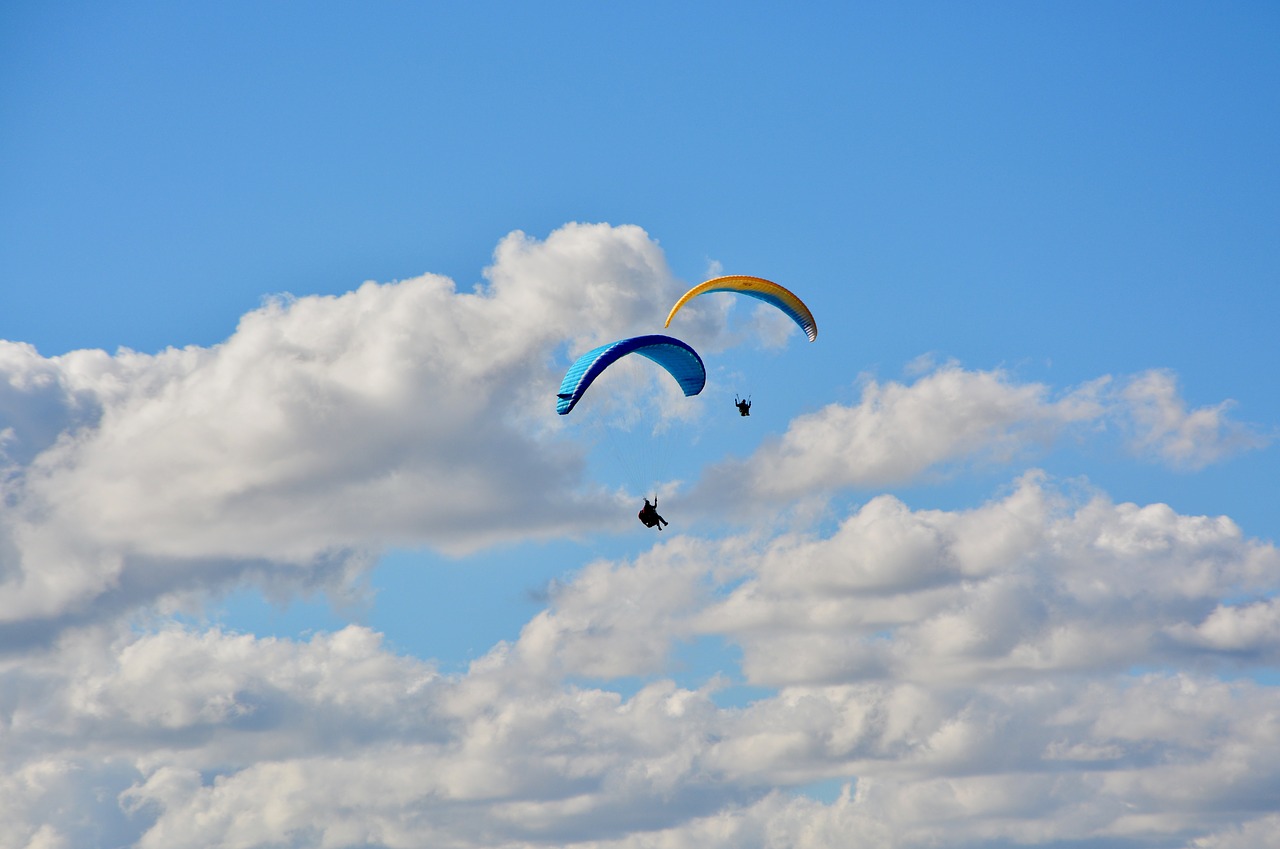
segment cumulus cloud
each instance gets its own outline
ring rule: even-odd
[[[560,535],[622,519],[581,476],[585,461],[548,405],[568,357],[600,343],[654,328],[678,290],[657,244],[636,226],[567,225],[542,242],[515,232],[498,245],[484,284],[467,293],[435,274],[389,284],[368,283],[340,297],[277,297],[245,316],[227,341],[210,348],[170,349],[157,353],[82,351],[45,359],[27,345],[0,342],[0,444],[6,509],[0,525],[0,643],[19,645],[47,639],[63,623],[91,620],[182,591],[208,589],[248,581],[339,586],[364,565],[365,552],[396,544],[429,545],[455,554],[503,541]]]
[[[761,447],[748,461],[726,463],[708,473],[709,487],[727,491],[740,490],[773,500],[787,500],[815,490],[875,486],[906,481],[941,463],[979,454],[1006,461],[1033,444],[1050,440],[1068,425],[1096,420],[1104,409],[1098,396],[1105,381],[1086,385],[1053,400],[1044,384],[1017,384],[1002,372],[967,371],[950,364],[918,379],[913,385],[867,380],[858,405],[830,404],[816,412],[796,418],[780,438]]]
[[[1189,645],[1222,652],[1240,654],[1271,662],[1275,661],[1280,645],[1280,603],[1275,598],[1247,603],[1219,605],[1198,624],[1180,623],[1170,628],[1170,636]]]
[[[1008,463],[1043,449],[1067,432],[1103,431],[1110,424],[1129,430],[1133,450],[1179,468],[1197,468],[1266,443],[1250,427],[1227,419],[1228,402],[1188,413],[1171,375],[1162,371],[1147,372],[1124,382],[1106,376],[1057,393],[1044,383],[1021,383],[1005,371],[971,371],[950,363],[935,368],[928,363],[912,367],[925,372],[910,384],[866,379],[857,405],[832,404],[793,420],[781,436],[764,444],[745,460],[730,460],[708,470],[702,492],[735,493],[752,500],[787,501],[809,493],[900,484],[934,470],[947,470],[963,463]]]
[[[571,583],[553,588],[553,605],[539,614],[524,627],[516,647],[523,663],[546,672],[604,678],[652,674],[662,670],[673,640],[694,636],[689,625],[690,614],[706,602],[711,586],[706,577],[707,563],[722,548],[681,536],[624,566],[599,560],[586,566]]]
[[[638,847],[905,846],[1057,845],[1093,841],[1119,846],[1235,846],[1273,821],[1280,790],[1280,690],[1248,680],[1217,680],[1240,659],[1177,634],[1231,633],[1211,623],[1225,606],[1252,596],[1250,622],[1276,616],[1267,598],[1280,554],[1221,517],[1183,516],[1162,505],[1115,504],[1101,495],[1070,499],[1034,474],[983,507],[959,511],[914,510],[888,497],[864,504],[828,537],[673,538],[631,561],[596,561],[562,582],[514,643],[500,643],[462,674],[442,675],[431,663],[391,653],[375,632],[356,626],[300,641],[171,626],[145,633],[119,626],[68,633],[47,651],[0,662],[1,845],[276,846]],[[675,641],[712,633],[741,645],[743,676],[766,687],[755,701],[738,708],[717,703],[718,676],[686,688],[662,677]],[[820,781],[843,788],[827,803],[797,793]],[[1275,642],[1276,627],[1249,625],[1247,643]],[[643,686],[625,696],[607,682],[637,675]]]
[[[1197,838],[1188,845],[1188,849],[1277,849],[1280,845],[1280,815],[1273,814],[1261,817],[1242,824],[1230,825],[1211,835]]]
[[[1265,445],[1269,441],[1254,428],[1228,419],[1227,412],[1232,406],[1231,401],[1188,411],[1186,403],[1179,395],[1176,377],[1168,371],[1160,370],[1146,373],[1131,380],[1120,393],[1127,405],[1132,429],[1132,446],[1137,453],[1153,456],[1176,468],[1196,470],[1238,453]]]
[[[1116,672],[1147,663],[1195,664],[1209,651],[1242,643],[1269,656],[1275,651],[1274,606],[1262,599],[1242,608],[1219,609],[1222,598],[1246,598],[1268,590],[1280,565],[1280,554],[1272,546],[1245,538],[1236,524],[1226,517],[1181,516],[1165,505],[1115,504],[1099,494],[1077,505],[1030,472],[1007,496],[970,511],[913,511],[894,496],[877,496],[844,520],[832,536],[816,539],[800,534],[779,535],[753,555],[734,555],[750,569],[724,596],[701,608],[687,630],[731,636],[743,649],[743,670],[751,682],[768,686],[819,685],[855,678],[907,681],[965,681],[1105,671]]]
[[[376,634],[355,626],[302,643],[178,629],[152,634],[74,640],[40,662],[11,665],[1,672],[10,695],[3,757],[12,806],[7,846],[22,845],[44,831],[75,845],[203,846],[212,845],[507,845],[624,831],[685,812],[705,813],[734,800],[737,790],[700,773],[696,757],[715,709],[707,695],[659,682],[625,701],[613,692],[564,687],[531,671],[499,649],[462,677],[442,678],[430,665],[386,652]],[[117,802],[115,832],[94,838],[91,826],[67,814],[89,787]]]

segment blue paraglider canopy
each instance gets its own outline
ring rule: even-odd
[[[702,359],[689,345],[672,337],[661,335],[646,335],[623,339],[595,348],[576,360],[565,375],[558,393],[557,412],[563,416],[571,411],[595,379],[615,361],[631,353],[639,354],[661,365],[677,382],[686,396],[698,395],[705,386],[706,372]]]

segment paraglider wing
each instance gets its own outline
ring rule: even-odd
[[[603,371],[620,358],[632,353],[639,354],[661,365],[678,383],[686,396],[699,394],[705,385],[706,375],[705,367],[699,355],[687,344],[677,339],[661,335],[646,335],[621,340],[598,347],[581,356],[568,370],[557,394],[557,411],[561,416],[569,413],[591,384]]]
[[[797,323],[806,334],[811,342],[816,340],[817,330],[816,321],[807,306],[792,292],[780,285],[762,278],[747,276],[734,275],[714,278],[692,288],[681,297],[672,308],[664,326],[668,327],[676,314],[689,300],[702,294],[712,292],[732,292],[750,296],[776,307]]]

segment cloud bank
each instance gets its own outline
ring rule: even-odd
[[[1280,660],[1280,628],[1249,624],[1274,615],[1267,594],[1280,563],[1276,547],[1248,538],[1226,517],[1182,516],[1166,507],[1070,499],[1036,474],[988,504],[965,512],[915,511],[889,497],[874,498],[826,537],[674,539],[631,561],[594,563],[563,585],[513,644],[500,644],[462,675],[442,676],[427,662],[391,653],[369,629],[353,626],[303,642],[173,626],[144,634],[120,627],[69,634],[56,649],[0,665],[6,717],[0,845],[276,846],[818,846],[1056,845],[1095,840],[1114,846],[1228,845],[1273,824],[1280,781],[1280,690],[1245,679],[1221,680],[1216,673]],[[741,675],[771,693],[740,707],[719,704],[715,678],[692,690],[660,674],[675,643],[711,635],[741,647]],[[630,676],[648,681],[630,697],[584,681]],[[795,792],[821,781],[845,786],[826,804]]]
[[[609,339],[653,330],[680,289],[655,242],[639,228],[571,224],[541,241],[516,233],[499,244],[483,285],[467,293],[433,274],[331,297],[272,298],[220,345],[152,353],[81,351],[47,359],[25,344],[0,341],[0,441],[4,505],[0,528],[0,849],[43,847],[696,847],[1269,846],[1280,831],[1280,691],[1266,672],[1280,661],[1279,551],[1222,516],[1180,514],[1164,503],[1134,504],[1057,482],[1027,465],[1054,440],[1123,437],[1137,454],[1190,472],[1265,442],[1219,405],[1189,410],[1169,372],[1107,377],[1065,390],[947,364],[906,383],[865,381],[861,401],[802,413],[743,462],[721,461],[697,485],[781,506],[852,490],[866,495],[824,532],[788,517],[709,538],[673,534],[627,560],[595,559],[550,588],[545,608],[461,674],[443,675],[430,659],[398,655],[367,627],[286,640],[180,624],[172,610],[247,582],[284,599],[317,587],[344,592],[385,546],[416,544],[456,553],[632,521],[586,474],[588,455],[547,403],[570,356]],[[1010,470],[1008,488],[969,510],[921,510],[878,488],[935,474],[960,474],[972,462]],[[690,332],[712,353],[744,343],[722,300],[690,309]],[[675,654],[688,645],[724,646],[719,673],[674,680]],[[662,409],[661,382],[601,387],[604,409],[626,392]]]

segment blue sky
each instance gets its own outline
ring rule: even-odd
[[[1280,607],[1276,602],[1280,336],[1280,10],[1263,3],[696,4],[7,3],[0,15],[0,397],[0,729],[1,846],[704,846],[979,845],[1256,846],[1280,829],[1274,790]],[[627,333],[658,332],[675,296],[719,272],[770,277],[801,295],[818,318],[816,343],[752,303],[708,295],[670,328],[704,354],[709,388],[685,403],[642,367],[603,385],[564,421],[551,398],[573,355]],[[670,480],[662,538],[636,524],[637,466]],[[643,423],[684,415],[657,439],[642,426],[617,434],[633,468],[620,470],[605,441],[628,403]],[[330,780],[345,764],[396,792],[345,797]],[[277,810],[269,788],[290,780],[300,789]],[[756,401],[749,420],[731,408],[735,391]]]

